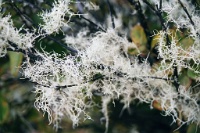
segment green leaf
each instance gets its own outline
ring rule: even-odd
[[[7,119],[9,114],[9,107],[7,101],[4,99],[3,98],[1,95],[0,100],[0,124],[4,123]]]
[[[194,42],[195,41],[191,38],[189,37],[185,37],[179,40],[181,41],[178,42],[178,46],[179,45],[185,50],[186,50],[192,46]]]
[[[5,71],[7,71],[9,67],[9,63],[7,62],[3,64],[0,66],[0,76],[5,73],[7,72]]]
[[[36,110],[31,110],[28,112],[28,116],[27,117],[29,121],[34,122],[38,122],[42,120],[43,118],[44,117],[40,114],[41,113]]]
[[[139,50],[138,49],[133,47],[129,47],[128,50],[128,54],[132,55],[136,55],[139,54]]]
[[[180,74],[182,75],[179,75],[179,80],[180,84],[186,87],[187,88],[189,88],[191,85],[192,81],[190,77],[188,77],[187,72],[186,70],[182,70],[184,71]]]
[[[145,33],[143,27],[139,25],[136,25],[132,28],[131,33],[131,37],[132,41],[136,44],[140,52],[145,52],[147,50],[146,46],[147,42],[147,38]]]
[[[199,75],[192,70],[188,69],[187,72],[187,76],[193,79],[196,79]]]
[[[11,76],[12,74],[15,78],[18,74],[20,65],[21,65],[23,57],[23,54],[18,52],[9,51],[8,54],[8,55],[10,59],[10,70]]]
[[[187,133],[200,133],[200,128],[197,128],[199,127],[195,124],[191,124],[188,126]]]

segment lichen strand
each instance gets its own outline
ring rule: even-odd
[[[44,12],[40,14],[41,17],[44,22],[44,24],[41,24],[42,30],[46,32],[46,34],[58,33],[62,26],[67,26],[67,22],[68,23],[70,19],[73,14],[74,13],[70,12],[69,6],[70,2],[70,0],[58,0],[54,2],[53,7],[50,11],[42,11]],[[69,18],[69,20],[65,20],[65,18],[66,14]]]
[[[19,29],[13,27],[13,23],[10,15],[4,16],[4,18],[2,14],[0,14],[0,57],[5,56],[5,55],[7,52],[7,48],[11,48],[12,50],[19,49],[28,50],[26,49],[32,48],[33,44],[35,40],[38,36],[33,33],[30,32],[26,29],[22,27]],[[12,44],[13,42],[14,46],[10,45],[11,42]]]
[[[198,114],[199,110],[198,99],[199,101],[199,91],[194,95],[190,90],[186,90],[184,86],[179,86],[180,93],[177,93],[176,89],[169,81],[160,79],[150,78],[160,76],[168,69],[172,69],[172,65],[167,64],[166,68],[158,68],[153,71],[145,59],[141,64],[135,56],[134,59],[130,60],[127,51],[128,46],[135,44],[129,42],[123,37],[119,37],[114,30],[108,30],[106,33],[102,32],[95,33],[95,37],[87,38],[87,42],[91,42],[84,48],[79,50],[78,54],[74,56],[67,56],[63,58],[59,58],[57,54],[37,53],[43,60],[35,62],[35,64],[26,63],[24,69],[24,76],[31,79],[31,81],[39,83],[36,88],[35,92],[37,96],[35,104],[36,108],[48,113],[50,121],[57,125],[65,115],[73,121],[73,125],[77,125],[82,117],[85,116],[90,119],[89,115],[87,113],[87,109],[92,107],[94,105],[84,99],[92,99],[96,94],[102,96],[102,111],[107,121],[106,124],[106,128],[108,128],[108,122],[109,118],[107,108],[108,102],[115,99],[119,99],[124,105],[124,109],[128,108],[130,104],[136,100],[151,104],[155,101],[159,102],[162,110],[164,111],[164,115],[168,116],[173,116],[175,122],[179,119],[180,123],[183,124],[189,122],[199,122]],[[166,65],[166,60],[175,60],[178,65],[182,67],[186,67],[182,63],[182,59],[187,60],[188,56],[177,56],[178,52],[177,49],[183,50],[174,44],[173,43],[174,49],[167,49],[163,43],[164,37],[160,36],[160,45],[157,47],[160,51],[160,57],[164,59],[162,65]],[[184,118],[184,120],[180,119],[177,110],[180,111]],[[94,80],[94,79],[97,74],[101,77]],[[162,78],[167,78],[165,74]],[[172,53],[168,55],[170,51]]]

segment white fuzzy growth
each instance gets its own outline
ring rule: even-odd
[[[175,24],[177,28],[185,28],[189,30],[190,36],[195,37],[193,38],[198,38],[200,37],[196,34],[200,34],[200,18],[199,11],[197,11],[195,5],[190,2],[192,1],[186,0],[181,0],[182,3],[184,7],[185,7],[189,14],[191,18],[194,23],[194,25],[193,26],[189,18],[181,5],[178,0],[165,0],[163,1],[162,2],[162,8],[161,10],[167,14],[166,20],[167,22],[165,23],[171,22]],[[154,5],[159,5],[159,1],[155,0],[150,0],[150,2]]]
[[[124,109],[129,107],[130,103],[137,99],[141,102],[152,103],[156,100],[160,103],[165,115],[173,116],[175,122],[177,119],[183,123],[195,122],[199,123],[199,107],[197,103],[199,99],[199,91],[196,96],[186,91],[185,87],[180,86],[178,94],[177,91],[170,81],[166,81],[161,79],[155,79],[150,77],[155,77],[168,78],[168,76],[173,70],[174,64],[179,68],[179,72],[183,68],[188,68],[198,72],[193,66],[190,66],[188,62],[192,60],[195,65],[199,65],[200,50],[199,43],[196,35],[199,31],[192,26],[184,11],[182,9],[177,1],[175,2],[171,0],[163,2],[163,11],[168,14],[167,21],[174,22],[177,26],[177,28],[188,28],[190,31],[190,37],[194,40],[194,44],[187,49],[183,49],[182,47],[177,45],[179,40],[169,32],[159,32],[159,41],[158,45],[159,57],[162,58],[161,65],[158,69],[152,69],[146,61],[139,63],[137,57],[130,59],[127,53],[129,45],[130,46],[137,48],[134,44],[129,42],[125,37],[120,37],[115,30],[109,29],[105,32],[98,32],[92,36],[87,36],[87,32],[81,31],[76,37],[70,36],[66,36],[65,42],[79,50],[77,56],[68,56],[61,59],[55,54],[50,55],[46,54],[38,54],[44,59],[41,61],[36,61],[35,64],[29,64],[28,62],[24,72],[25,77],[29,78],[34,82],[41,84],[36,87],[36,93],[40,95],[36,99],[35,106],[40,109],[49,114],[50,121],[57,125],[64,115],[72,120],[74,125],[78,124],[82,114],[86,114],[86,109],[92,107],[92,105],[85,102],[85,98],[92,98],[95,94],[102,96],[102,112],[104,113],[106,120],[106,128],[108,128],[108,121],[109,119],[107,106],[111,99],[120,99],[124,105]],[[41,27],[49,34],[60,31],[59,30],[62,26],[67,25],[63,17],[67,14],[73,15],[68,10],[69,1],[60,0],[54,3],[54,6],[50,12],[44,12],[41,16],[43,17],[45,24]],[[183,1],[184,5],[188,8],[189,13],[194,14],[194,9],[191,4],[186,1]],[[166,46],[166,34],[172,38],[170,46]],[[97,80],[92,80],[96,73],[105,76]],[[186,121],[182,121],[177,110],[182,113]],[[55,89],[60,86],[65,86],[59,91]],[[199,19],[198,15],[193,15],[193,18],[197,17],[196,20]],[[76,86],[66,87],[69,85],[74,85]]]
[[[81,75],[78,66],[79,68],[79,64],[74,62],[76,60],[72,57],[68,56],[66,58],[62,59],[58,58],[56,54],[52,54],[52,55],[45,53],[44,54],[38,53],[38,56],[42,57],[43,60],[41,61],[37,61],[32,65],[29,63],[27,63],[25,68],[24,71],[24,76],[27,77],[31,77],[31,81],[36,82],[42,85],[54,87],[58,86],[62,86],[74,84],[79,84],[83,82],[83,79]]]
[[[163,5],[162,10],[167,13],[167,20],[168,22],[172,22],[176,24],[177,28],[187,28],[190,32],[190,36],[195,37],[196,37],[198,32],[198,35],[200,32],[199,23],[200,19],[199,12],[198,10],[197,12],[195,7],[190,1],[186,0],[181,0],[181,1],[191,17],[194,23],[194,26],[192,25],[190,20],[180,3],[176,0],[171,0],[169,1],[163,1]]]
[[[37,97],[35,102],[35,106],[38,110],[42,110],[43,112],[47,112],[49,117],[49,122],[54,124],[58,129],[59,125],[59,124],[63,118],[63,117],[67,117],[72,120],[74,128],[75,127],[79,124],[80,117],[83,116],[84,116],[85,112],[84,112],[86,105],[86,103],[84,103],[85,97],[82,92],[82,90],[78,87],[73,87],[58,91],[53,88],[49,87],[45,87],[39,86],[36,88],[35,94],[36,93],[38,97]]]
[[[87,108],[91,108],[92,104],[85,102],[85,98],[91,98],[95,95],[104,96],[102,100],[102,112],[104,113],[106,120],[106,128],[108,128],[108,119],[109,121],[107,106],[111,99],[119,99],[121,96],[121,101],[124,105],[124,109],[128,108],[131,103],[132,102],[137,99],[141,102],[149,103],[150,104],[155,100],[159,102],[166,116],[167,115],[173,116],[174,120],[180,119],[179,122],[185,123],[179,117],[177,110],[181,110],[187,122],[193,122],[191,121],[199,122],[199,118],[194,116],[200,112],[196,102],[199,98],[195,95],[186,94],[185,92],[178,94],[173,86],[167,81],[160,79],[149,78],[158,76],[164,78],[168,77],[165,71],[173,69],[173,64],[168,64],[167,61],[176,62],[178,66],[185,67],[184,61],[198,58],[192,56],[191,51],[185,51],[180,47],[176,45],[176,40],[172,37],[172,49],[166,47],[165,42],[165,32],[159,32],[160,35],[158,49],[160,53],[159,56],[163,58],[162,65],[165,68],[159,68],[153,71],[146,61],[139,65],[137,58],[130,60],[128,55],[127,50],[130,45],[134,46],[134,43],[129,43],[125,37],[121,37],[117,35],[115,30],[109,30],[106,32],[99,32],[94,35],[94,37],[87,37],[82,33],[78,34],[78,36],[83,37],[81,45],[79,40],[75,40],[75,38],[71,37],[71,43],[76,47],[80,47],[79,52],[76,56],[67,56],[63,58],[59,58],[57,54],[45,54],[37,53],[43,60],[34,62],[36,63],[31,65],[27,62],[24,72],[25,77],[31,78],[31,81],[39,83],[36,87],[36,94],[38,94],[35,104],[36,107],[49,114],[50,122],[53,122],[57,126],[62,117],[66,116],[73,121],[74,126],[78,124],[83,113],[89,118],[86,112]],[[91,80],[95,74],[100,74],[105,76],[102,78],[92,81]],[[64,87],[59,91],[55,89],[60,86]],[[189,96],[190,104],[185,103]],[[180,87],[180,92],[186,88]],[[181,95],[183,100],[178,100]],[[69,85],[73,85],[75,86],[67,87]]]
[[[106,128],[105,133],[109,132],[108,131],[109,124],[109,120],[108,107],[109,102],[110,104],[111,98],[109,97],[102,97],[102,112],[104,115],[106,122],[105,126]]]
[[[65,41],[68,45],[69,43],[69,45],[77,50],[85,50],[90,44],[89,40],[92,38],[87,36],[88,32],[88,31],[89,30],[85,29],[81,31],[75,36],[76,37],[67,35],[66,34]]]
[[[28,60],[24,63],[23,68],[25,77],[36,83],[35,90],[36,96],[35,107],[40,110],[48,114],[50,123],[54,123],[57,129],[63,117],[67,117],[72,120],[74,126],[78,125],[81,119],[91,119],[86,111],[94,106],[90,100],[95,95],[102,96],[102,112],[106,119],[106,128],[108,129],[109,116],[108,115],[108,105],[111,100],[120,99],[120,102],[124,104],[124,109],[128,108],[134,100],[151,104],[155,101],[159,102],[162,109],[165,115],[173,116],[174,122],[178,120],[181,124],[193,122],[200,123],[200,111],[199,104],[200,92],[197,86],[193,93],[191,88],[187,90],[185,86],[180,86],[179,88],[175,88],[170,80],[155,79],[155,77],[163,78],[167,79],[173,71],[174,67],[177,67],[179,72],[186,68],[192,70],[199,75],[200,53],[199,37],[200,29],[200,18],[193,5],[186,0],[182,0],[192,19],[195,25],[192,25],[187,15],[177,0],[165,0],[162,7],[163,12],[167,13],[167,22],[172,22],[176,25],[177,29],[182,28],[188,29],[189,37],[195,42],[185,49],[178,44],[179,40],[168,30],[159,32],[158,43],[157,47],[161,61],[160,67],[152,68],[145,60],[140,64],[137,57],[130,58],[127,52],[130,46],[138,49],[134,43],[130,43],[124,36],[118,36],[116,29],[109,29],[105,32],[100,31],[92,35],[88,36],[88,31],[84,30],[79,32],[76,37],[66,35],[65,42],[78,50],[78,54],[73,56],[71,55],[61,58],[55,53],[50,54],[38,52],[34,54],[40,58],[32,64]],[[17,48],[25,50],[32,48],[35,39],[43,34],[38,35],[31,33],[27,30],[23,28],[17,29],[13,27],[13,23],[10,16],[1,17],[0,15],[0,57],[4,56],[7,52],[7,48],[16,49],[9,44],[9,41],[17,45]],[[53,7],[50,11],[45,11],[40,14],[45,24],[41,25],[41,30],[46,32],[45,34],[58,33],[62,26],[66,26],[69,20],[65,20],[66,14],[69,18],[74,14],[70,12],[69,8],[70,0],[58,0],[54,2]],[[166,46],[166,34],[170,37],[170,46]],[[155,4],[160,4],[155,0],[150,0]],[[103,76],[98,79],[93,79],[99,75]],[[118,21],[117,28],[122,22]],[[27,33],[20,33],[23,29]],[[197,81],[200,81],[200,77],[197,76]],[[90,5],[85,5],[89,10]],[[194,63],[191,65],[191,61]]]
[[[200,52],[199,45],[198,47],[195,43],[190,46],[186,49],[185,49],[179,44],[178,43],[179,40],[176,39],[176,35],[175,37],[170,31],[166,32],[161,31],[157,34],[160,36],[159,41],[157,48],[159,52],[159,57],[162,58],[161,64],[161,68],[160,69],[164,71],[168,70],[168,72],[170,72],[175,64],[179,68],[188,68],[195,71],[197,73],[199,73],[194,66],[196,65],[198,66],[200,62],[200,58],[199,50]],[[170,46],[167,46],[166,41],[166,35],[168,35],[171,39]],[[188,63],[192,60],[194,62],[193,66],[192,66]]]
[[[13,27],[13,23],[11,19],[11,16],[2,17],[1,13],[0,16],[0,55],[1,57],[5,55],[7,52],[7,48],[12,48],[14,50],[15,48],[10,45],[9,42],[14,43],[18,48],[26,50],[27,49],[31,48],[34,41],[37,37],[32,33],[31,33],[27,30],[22,27],[19,29]],[[20,33],[22,29],[27,31],[25,32],[27,33]]]
[[[200,110],[198,102],[199,101],[200,93],[200,92],[197,91],[195,94],[191,91],[193,90],[187,90],[182,86],[180,86],[179,93],[180,91],[180,96],[181,98],[177,100],[178,102],[176,103],[178,108],[179,112],[183,113],[181,114],[187,119],[184,121],[182,121],[183,123],[194,122],[198,123],[199,125],[200,121]],[[197,89],[199,89],[198,87]]]
[[[58,32],[61,28],[63,26],[67,26],[68,20],[65,20],[64,16],[65,17],[66,15],[70,15],[68,16],[70,17],[74,14],[70,12],[69,9],[70,0],[58,0],[54,2],[53,7],[50,11],[45,11],[39,15],[43,18],[44,23],[45,24],[41,25],[42,29],[43,30],[48,34],[53,34],[51,33]]]
[[[50,123],[54,123],[54,126],[58,127],[59,123],[64,116],[66,116],[72,120],[74,126],[78,125],[80,117],[84,115],[87,116],[84,111],[87,105],[84,101],[86,96],[83,94],[84,85],[82,85],[83,81],[82,75],[80,75],[79,66],[78,62],[76,65],[74,58],[69,56],[63,59],[58,58],[56,54],[49,55],[49,54],[37,54],[43,58],[43,61],[38,61],[33,64],[24,64],[25,68],[24,69],[24,76],[30,78],[31,82],[36,82],[39,84],[35,88],[35,92],[37,96],[35,103],[36,108],[43,111],[48,113]],[[60,90],[56,90],[56,87],[64,86]],[[71,87],[66,87],[69,85],[74,85]]]
[[[117,64],[122,65],[119,63],[122,63],[120,58],[122,57],[123,51],[126,55],[127,54],[128,46],[129,46],[132,44],[129,42],[124,38],[120,37],[116,34],[115,30],[109,29],[106,33],[102,32],[97,33],[95,37],[91,38],[90,43],[92,44],[86,49],[85,54],[87,57],[91,62],[98,62],[99,64],[103,64],[109,66],[116,66]],[[132,45],[134,45],[133,43]]]

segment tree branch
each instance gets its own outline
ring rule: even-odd
[[[150,49],[151,47],[151,38],[152,34],[151,34],[148,26],[147,21],[144,14],[143,13],[141,5],[139,1],[128,0],[128,2],[136,8],[138,14],[138,18],[144,30],[147,37],[147,41],[148,39],[147,44],[147,48]]]
[[[109,1],[110,0],[106,0],[108,5],[111,19],[113,29],[115,29],[114,17],[111,9],[111,5]]]
[[[190,15],[187,9],[183,4],[181,1],[182,0],[178,0],[179,3],[187,15],[190,21],[190,22],[194,27],[195,29],[195,24],[194,23],[191,16]]]
[[[159,9],[162,10],[162,0],[160,0],[159,5]]]
[[[102,31],[105,32],[106,32],[106,30],[100,26],[90,20],[86,18],[82,15],[79,15],[79,17],[88,22],[96,27],[97,27],[97,29]]]
[[[165,21],[162,16],[162,7],[161,9],[162,5],[162,0],[160,0],[160,6],[159,8],[157,4],[155,9],[147,0],[143,0],[144,2],[145,3],[155,12],[159,19],[162,26],[162,29],[165,31],[167,31],[167,26],[165,25]],[[178,89],[180,84],[178,82],[178,69],[176,65],[176,63],[173,64],[174,70],[172,78],[173,76],[173,83],[178,93]],[[166,35],[166,42],[167,46],[169,46],[172,50],[171,43],[169,37],[167,33],[165,33]]]
[[[24,13],[19,9],[15,3],[11,1],[10,3],[11,5],[19,15],[20,16],[22,20],[26,25],[27,26],[29,27],[27,21],[28,21],[35,26],[35,28],[39,29],[39,27],[26,15],[24,14],[26,13]],[[47,32],[43,31],[42,32],[46,35],[43,36],[53,41],[69,51],[73,54],[74,54],[74,55],[78,53],[78,51],[70,47],[69,47],[66,45],[62,43],[56,39],[52,37],[49,35],[45,34]],[[25,29],[24,31],[26,32]]]
[[[190,21],[190,22],[195,30],[196,27],[194,21],[193,22],[192,18],[187,9],[183,4],[181,0],[178,0],[179,3],[183,9]],[[198,34],[196,35],[200,37],[200,34],[199,33],[195,33]]]

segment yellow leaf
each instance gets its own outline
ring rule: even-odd
[[[155,48],[156,46],[156,44],[157,46],[159,41],[160,35],[161,34],[157,34],[152,38],[151,45],[151,50]]]
[[[154,100],[152,106],[156,109],[160,111],[163,111],[163,108],[162,108],[160,103],[156,100]]]
[[[146,46],[147,42],[147,38],[145,33],[143,27],[139,25],[135,25],[132,29],[131,32],[130,36],[131,36],[132,41],[135,43],[138,48],[140,52],[145,52],[147,50]]]
[[[200,131],[200,127],[197,127],[199,126],[193,123],[189,125],[187,131],[187,133],[199,133]]]

